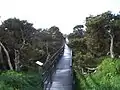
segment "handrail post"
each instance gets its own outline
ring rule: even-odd
[[[52,83],[52,70],[50,73],[50,86]]]
[[[43,70],[43,66],[42,68],[42,89],[44,90],[44,77]]]

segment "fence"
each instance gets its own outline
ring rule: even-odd
[[[52,75],[56,69],[56,66],[58,62],[60,57],[62,56],[64,51],[64,46],[66,45],[63,45],[50,59],[45,62],[42,68],[43,72],[42,74],[43,78],[43,83],[42,81],[43,85],[42,85],[44,89],[45,90],[47,89],[45,88],[50,88],[50,87],[52,83]]]

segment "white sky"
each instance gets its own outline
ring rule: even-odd
[[[83,24],[85,22],[85,18],[91,14],[94,15],[102,13],[109,10],[118,13],[120,10],[120,0],[0,0],[0,16],[1,16],[0,20],[6,20],[6,19],[15,17],[20,19],[23,20],[29,20],[27,21],[33,23],[35,28],[49,28],[54,25],[59,27],[61,31],[61,32],[66,33],[70,33],[75,25]]]

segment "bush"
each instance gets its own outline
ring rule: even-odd
[[[83,75],[79,73],[77,73],[77,79],[80,80],[79,85],[82,86],[78,89],[77,90],[79,90],[81,87],[82,89],[83,90],[119,90],[120,88],[120,59],[117,59],[105,58],[102,62],[98,67],[97,71],[94,73],[86,75]]]
[[[42,90],[41,85],[41,76],[36,73],[31,72],[33,73],[26,73],[28,74],[12,71],[7,71],[5,72],[1,72],[0,79],[0,90]]]

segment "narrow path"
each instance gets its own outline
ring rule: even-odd
[[[65,46],[64,53],[62,57],[59,61],[57,65],[57,68],[55,73],[53,74],[52,79],[52,84],[50,90],[72,90],[72,80],[73,82],[72,77],[72,67],[71,69],[72,61],[72,52],[68,46],[66,44]]]

